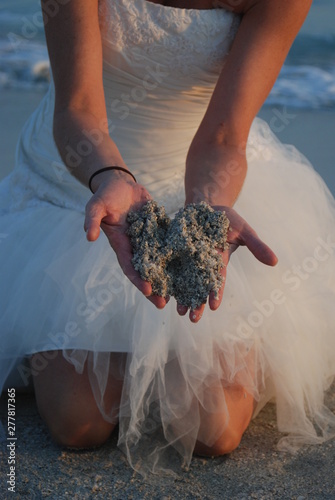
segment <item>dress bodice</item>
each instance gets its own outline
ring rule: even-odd
[[[174,88],[184,88],[191,83],[196,84],[211,81],[215,78],[222,67],[224,59],[228,52],[239,22],[239,16],[220,8],[207,10],[185,9],[167,7],[144,0],[102,0],[99,8],[101,26],[103,37],[105,69],[117,63],[118,68],[138,78],[147,76],[147,65],[157,63],[164,67],[168,74],[164,78],[165,85],[172,84]],[[121,57],[114,59],[116,51]]]
[[[100,18],[103,48],[104,68],[104,85],[107,111],[110,121],[110,132],[128,165],[144,185],[163,203],[169,205],[169,190],[176,190],[176,184],[183,185],[182,179],[187,149],[205,112],[219,74],[223,66],[239,23],[239,16],[222,9],[203,10],[171,8],[143,0],[103,0],[100,5]]]

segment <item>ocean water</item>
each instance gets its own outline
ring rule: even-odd
[[[335,0],[314,0],[311,10],[301,31],[297,37],[292,47],[275,85],[266,102],[267,106],[280,105],[293,108],[310,109],[335,109]],[[44,92],[48,84],[49,74],[49,64],[43,29],[43,24],[39,0],[1,0],[0,9],[0,88],[39,89]]]

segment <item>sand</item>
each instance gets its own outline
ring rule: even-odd
[[[6,491],[8,449],[2,444],[0,463],[0,498],[11,499],[51,499],[58,500],[70,498],[74,500],[92,499],[133,500],[244,500],[248,499],[269,500],[333,500],[335,496],[335,440],[323,445],[308,447],[293,455],[276,450],[276,444],[280,436],[276,429],[275,406],[269,403],[251,424],[246,432],[238,449],[229,456],[214,459],[194,458],[188,471],[181,472],[178,479],[154,476],[145,481],[130,468],[124,456],[117,447],[117,433],[115,432],[106,444],[98,450],[77,452],[65,451],[53,444],[48,432],[38,414],[33,396],[18,394],[16,406],[17,439],[16,448],[16,495]],[[0,416],[3,423],[6,417],[6,397],[1,402]],[[334,387],[328,400],[329,407],[335,412]]]
[[[229,228],[229,221],[224,212],[216,211],[207,203],[191,204],[180,208],[172,220],[166,215],[164,207],[158,205],[154,200],[149,200],[140,210],[128,213],[129,226],[128,233],[132,245],[133,253],[132,265],[139,272],[142,279],[151,283],[153,294],[164,297],[173,296],[179,305],[189,307],[192,311],[206,303],[209,293],[213,292],[216,299],[223,282],[221,271],[224,265],[222,258],[217,249],[228,250],[227,236]]]
[[[266,406],[248,428],[238,449],[229,456],[216,459],[193,458],[189,471],[182,472],[177,480],[155,477],[146,481],[133,472],[116,446],[116,432],[102,448],[89,452],[75,452],[65,451],[53,444],[47,430],[38,414],[33,394],[16,394],[16,409],[17,440],[16,445],[16,493],[7,492],[9,450],[6,442],[0,445],[0,497],[6,499],[71,499],[156,500],[217,500],[252,499],[277,500],[290,499],[294,500],[320,499],[331,500],[335,498],[335,440],[319,446],[308,447],[293,455],[277,451],[276,444],[280,436],[276,428],[275,408],[271,403]],[[326,179],[331,189],[335,195],[335,169],[334,112],[295,112],[296,116],[277,133],[282,140],[295,144],[314,162],[316,168]],[[14,159],[14,147],[20,128],[40,98],[42,94],[11,91],[2,91],[0,95],[1,155],[1,168],[0,173],[2,177],[11,170]],[[7,418],[7,395],[1,398],[0,418],[3,423]],[[328,406],[335,412],[334,386],[328,393]],[[275,116],[274,110],[266,109],[261,113],[270,120]]]

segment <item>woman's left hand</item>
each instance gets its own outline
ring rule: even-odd
[[[216,297],[213,291],[209,296],[209,306],[212,311],[216,310],[221,304],[223,296],[228,264],[231,254],[240,246],[246,246],[253,255],[262,263],[271,266],[275,266],[278,260],[273,251],[260,239],[256,233],[250,226],[233,208],[222,206],[212,206],[216,210],[221,210],[225,212],[230,222],[230,229],[228,232],[228,239],[229,247],[226,251],[218,250],[222,257],[224,265],[221,272],[223,279],[223,283]],[[191,321],[195,323],[201,319],[205,307],[205,303],[196,309],[190,311],[189,316]],[[189,309],[185,306],[178,304],[176,309],[180,315],[185,315]]]

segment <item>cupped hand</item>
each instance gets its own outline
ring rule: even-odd
[[[94,194],[86,206],[86,210],[84,228],[86,232],[88,241],[95,241],[99,236],[101,227],[116,255],[121,268],[124,273],[133,284],[158,308],[162,308],[167,304],[167,299],[157,296],[152,295],[152,289],[151,284],[141,279],[140,275],[134,268],[132,264],[132,259],[133,255],[130,240],[127,234],[128,225],[127,220],[127,216],[129,212],[139,210],[151,197],[144,187],[134,182],[127,174],[115,172],[107,172],[109,173],[99,175],[99,180],[96,185],[98,186]]]
[[[251,253],[261,262],[266,265],[275,266],[278,260],[273,251],[260,239],[256,233],[244,219],[232,208],[219,206],[212,206],[216,210],[223,210],[230,221],[230,230],[228,231],[227,240],[229,244],[229,248],[225,251],[218,249],[218,252],[222,255],[223,267],[221,271],[223,283],[217,295],[211,292],[208,300],[210,309],[214,311],[219,307],[222,301],[226,278],[227,267],[231,254],[240,246],[246,246]],[[196,309],[189,312],[190,320],[195,323],[200,320],[205,308],[205,303]],[[180,315],[185,315],[189,309],[185,306],[178,304],[176,309]]]

